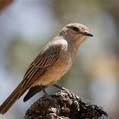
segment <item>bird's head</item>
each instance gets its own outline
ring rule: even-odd
[[[66,25],[62,30],[60,34],[60,35],[64,35],[62,36],[66,38],[66,39],[70,39],[73,40],[73,41],[78,48],[82,42],[87,38],[85,37],[92,37],[93,35],[89,32],[88,28],[84,25],[79,23],[71,23],[67,25]]]

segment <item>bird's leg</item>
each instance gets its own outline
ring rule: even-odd
[[[52,97],[49,95],[48,94],[45,89],[44,87],[42,90],[44,94],[44,98],[45,97],[50,100],[52,100]]]
[[[53,84],[53,86],[61,90],[64,90],[64,88],[56,84]]]
[[[42,89],[43,92],[45,97],[49,96],[48,95],[48,94],[45,89],[46,87]]]

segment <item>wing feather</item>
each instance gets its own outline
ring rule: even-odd
[[[61,51],[61,47],[63,46],[59,45],[56,45],[48,47],[45,51],[39,54],[36,58],[31,64],[26,72],[24,76],[23,84],[24,85],[22,86],[27,88],[31,86],[38,78],[44,74],[44,72],[46,72],[49,67],[55,64],[55,63],[59,58]]]

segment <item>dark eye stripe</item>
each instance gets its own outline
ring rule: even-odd
[[[79,29],[77,27],[73,26],[67,26],[67,28],[69,28],[77,32],[79,32]]]

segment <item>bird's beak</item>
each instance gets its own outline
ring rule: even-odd
[[[80,32],[80,34],[91,37],[93,37],[93,35],[91,33],[87,32]]]

